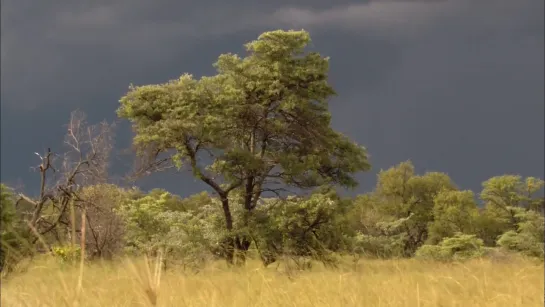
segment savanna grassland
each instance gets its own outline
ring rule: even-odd
[[[544,288],[543,262],[521,258],[507,260],[474,260],[464,263],[425,262],[412,259],[406,260],[363,260],[355,264],[348,261],[337,269],[326,269],[317,265],[311,270],[303,272],[288,272],[285,266],[273,265],[265,269],[257,262],[249,261],[244,268],[227,269],[223,262],[218,262],[197,273],[184,273],[175,269],[157,275],[152,265],[148,266],[143,259],[116,263],[105,262],[85,266],[82,277],[81,290],[78,295],[78,281],[81,269],[77,266],[61,265],[52,259],[32,266],[2,283],[2,306],[326,306],[520,306],[543,306]]]
[[[262,33],[257,39],[245,44],[246,55],[222,54],[214,65],[218,73],[197,78],[187,73],[165,83],[131,86],[119,102],[117,117],[133,127],[133,144],[129,151],[115,149],[114,122],[88,125],[84,111],[72,112],[62,148],[51,148],[35,154],[40,164],[34,167],[40,183],[34,195],[0,182],[0,272],[2,276],[2,306],[422,306],[543,306],[543,261],[545,257],[545,181],[541,178],[516,174],[491,174],[478,191],[463,189],[445,172],[429,170],[420,173],[409,159],[377,172],[375,188],[350,197],[343,193],[358,186],[358,174],[372,170],[369,150],[333,128],[329,104],[337,94],[329,82],[330,58],[306,49],[311,42],[308,31],[277,31]],[[180,182],[180,196],[158,187],[138,188],[138,180],[152,174],[159,176],[168,171],[171,175],[191,177],[202,184],[204,191],[191,195]],[[134,168],[124,175],[111,173],[113,162],[126,159],[122,152],[133,155]],[[160,266],[141,259],[147,257],[160,259]]]

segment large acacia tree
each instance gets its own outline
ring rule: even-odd
[[[146,155],[148,167],[164,165],[169,161],[179,168],[187,165],[196,177],[211,187],[220,198],[224,212],[226,231],[231,232],[234,224],[228,196],[233,192],[242,193],[242,205],[250,214],[264,193],[284,191],[288,188],[306,189],[327,184],[335,184],[353,188],[357,183],[352,174],[370,169],[366,150],[331,128],[328,101],[335,93],[328,81],[329,60],[317,53],[304,51],[311,39],[306,31],[278,31],[262,33],[258,39],[245,45],[249,55],[242,58],[234,54],[222,54],[214,65],[217,69],[217,75],[196,79],[190,74],[183,74],[179,79],[156,85],[131,86],[128,92],[120,101],[119,116],[132,121],[136,134],[133,140],[141,156]],[[232,262],[234,250],[246,251],[252,242],[247,237],[231,235],[227,240],[227,260]]]

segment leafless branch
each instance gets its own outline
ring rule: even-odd
[[[113,125],[103,122],[96,125],[87,125],[85,114],[79,110],[71,113],[64,142],[67,149],[62,155],[54,154],[49,147],[44,155],[35,152],[41,163],[33,169],[40,171],[40,187],[38,199],[33,199],[23,194],[19,195],[16,205],[18,205],[23,201],[33,206],[29,221],[29,225],[41,235],[56,231],[59,224],[66,224],[66,209],[69,203],[74,202],[78,203],[84,201],[77,192],[84,186],[106,182],[108,178],[108,171],[110,154],[113,147]],[[53,206],[53,212],[58,212],[51,216],[43,214],[44,208],[49,205]],[[59,168],[55,167],[57,158],[61,158]],[[51,174],[58,176],[52,178]]]
[[[145,146],[137,146],[135,147],[137,154],[134,166],[132,171],[126,176],[126,180],[130,182],[134,182],[138,179],[155,172],[160,172],[175,168],[175,166],[170,155],[159,148],[157,144],[152,144]]]

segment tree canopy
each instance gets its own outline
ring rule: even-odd
[[[188,164],[195,176],[213,188],[223,201],[227,230],[232,228],[232,219],[227,195],[234,189],[241,189],[244,196],[244,207],[249,211],[254,210],[263,192],[279,193],[289,187],[310,188],[332,183],[353,188],[357,183],[352,174],[370,169],[366,150],[331,128],[327,101],[336,93],[328,82],[329,59],[315,52],[306,52],[305,48],[311,40],[306,31],[275,31],[264,33],[256,40],[245,45],[249,55],[242,58],[234,54],[222,54],[214,65],[217,70],[217,75],[195,79],[192,75],[184,74],[179,79],[156,85],[132,86],[129,91],[120,101],[119,116],[128,119],[133,123],[136,133],[134,141],[143,154],[146,150],[157,157],[162,153],[167,153],[178,168]]]
[[[312,187],[328,183],[337,183],[347,186],[357,185],[351,174],[370,168],[365,150],[331,128],[327,100],[336,93],[327,82],[329,61],[317,53],[303,51],[311,39],[305,31],[275,31],[262,34],[257,40],[246,44],[249,55],[243,58],[233,54],[222,54],[214,65],[218,71],[217,75],[196,80],[189,73],[164,84],[133,87],[122,100],[117,114],[132,121],[136,130],[135,144],[152,147],[159,151],[170,151],[179,168],[185,163],[190,165],[195,175],[210,185],[220,194],[246,183],[257,195],[265,184],[277,180],[300,187]],[[228,185],[222,187],[215,178],[219,174]],[[210,163],[203,167],[204,159],[200,159],[201,155],[206,155]]]

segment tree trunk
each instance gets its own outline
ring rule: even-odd
[[[237,265],[244,265],[246,261],[247,251],[248,251],[251,244],[251,240],[245,236],[241,237],[237,236],[236,240],[236,244],[237,254],[236,252],[237,260]]]
[[[249,226],[249,215],[251,214],[254,207],[253,205],[254,197],[253,193],[254,183],[254,178],[250,176],[247,180],[245,188],[244,203],[244,207],[246,211],[242,221],[245,228]],[[236,247],[237,265],[244,265],[246,261],[246,256],[252,241],[251,238],[245,235],[241,235],[236,237]]]
[[[235,239],[232,235],[231,232],[233,228],[233,221],[232,216],[229,205],[229,201],[227,197],[223,196],[221,198],[222,206],[224,213],[227,231],[230,233],[224,242],[222,247],[224,256],[229,266],[234,264],[235,244]]]

